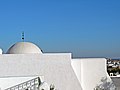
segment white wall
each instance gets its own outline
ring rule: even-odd
[[[71,64],[74,70],[74,72],[75,72],[78,79],[80,83],[82,83],[81,78],[81,60],[79,59],[72,59]]]
[[[54,84],[56,88],[56,89],[61,90],[82,90],[81,87],[81,86],[75,74],[71,65],[71,55],[70,53],[66,54],[53,54],[54,53],[50,54],[18,54],[8,54],[0,55],[0,77],[5,76],[27,76],[36,75],[40,75],[44,76],[46,82],[50,85],[50,84]]]
[[[79,59],[76,59],[76,62],[74,58],[72,61],[72,65],[74,70],[75,71],[78,78],[81,83],[83,90],[93,90],[97,84],[99,84],[103,76],[104,77],[108,77],[109,80],[111,80],[107,73],[106,64],[106,59],[104,58],[86,58],[82,59],[83,58]]]
[[[40,80],[41,78],[43,82],[44,81],[44,77],[42,76],[25,76],[23,77],[0,77],[0,90],[4,90],[11,87],[22,83],[30,80],[35,78],[40,77]]]

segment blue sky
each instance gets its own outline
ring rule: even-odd
[[[45,52],[72,52],[74,57],[102,57],[119,58],[120,56],[120,0],[48,0],[50,1],[44,0],[1,0],[0,3],[0,37],[1,35],[0,42],[0,47],[6,52],[9,47],[13,44],[17,42],[21,41],[21,32],[24,31],[25,33],[25,41],[30,41],[36,43]]]

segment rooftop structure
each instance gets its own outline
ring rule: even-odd
[[[42,53],[40,48],[34,44],[29,42],[20,42],[16,43],[10,47],[8,51],[7,50],[7,54],[22,54],[35,53]]]
[[[113,84],[111,79],[107,73],[106,63],[106,59],[104,58],[79,58],[75,59],[71,57],[71,53],[42,53],[42,51],[39,47],[34,44],[30,42],[18,42],[10,47],[6,54],[4,54],[0,55],[0,81],[4,78],[7,78],[3,80],[10,80],[11,77],[15,78],[17,78],[13,80],[21,81],[21,77],[25,77],[39,76],[39,77],[43,76],[44,78],[45,84],[40,84],[39,90],[49,90],[49,89],[54,87],[55,88],[58,90],[96,90],[99,88],[106,89],[107,87],[107,90],[115,90],[115,88]],[[6,85],[5,86],[4,88],[7,90],[12,87],[22,85],[21,83],[12,83],[9,85],[6,83],[3,84],[4,83],[0,82],[3,86]],[[23,82],[27,80],[24,78]],[[103,85],[106,84],[107,86]],[[107,83],[108,81],[109,83],[109,84]],[[3,90],[5,90],[4,89],[0,89]],[[17,89],[12,89],[15,90]]]

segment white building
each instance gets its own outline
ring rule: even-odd
[[[36,77],[40,77],[40,81],[42,82],[39,89],[42,90],[42,88],[45,90],[49,90],[49,86],[52,85],[54,85],[56,89],[57,90],[95,90],[95,88],[99,86],[100,87],[104,88],[109,86],[111,86],[107,84],[107,86],[101,86],[103,82],[103,80],[102,82],[103,78],[108,78],[104,81],[111,82],[111,80],[107,73],[106,66],[106,59],[104,58],[86,58],[74,59],[71,57],[71,53],[43,53],[39,47],[32,43],[28,42],[18,42],[10,47],[6,54],[1,54],[0,57],[0,86],[1,90],[9,90],[10,87],[14,87],[14,88],[10,90],[19,90],[17,89],[21,84],[21,87],[24,87],[22,85],[23,83],[35,78]],[[114,90],[112,85],[109,90]],[[34,88],[32,89],[29,90],[39,90]],[[45,77],[44,78],[44,79],[41,78]],[[24,89],[19,89],[22,90]]]

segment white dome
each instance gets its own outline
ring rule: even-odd
[[[32,43],[28,42],[19,42],[13,45],[8,49],[7,54],[24,54],[37,53],[42,53],[41,49],[39,47]]]

